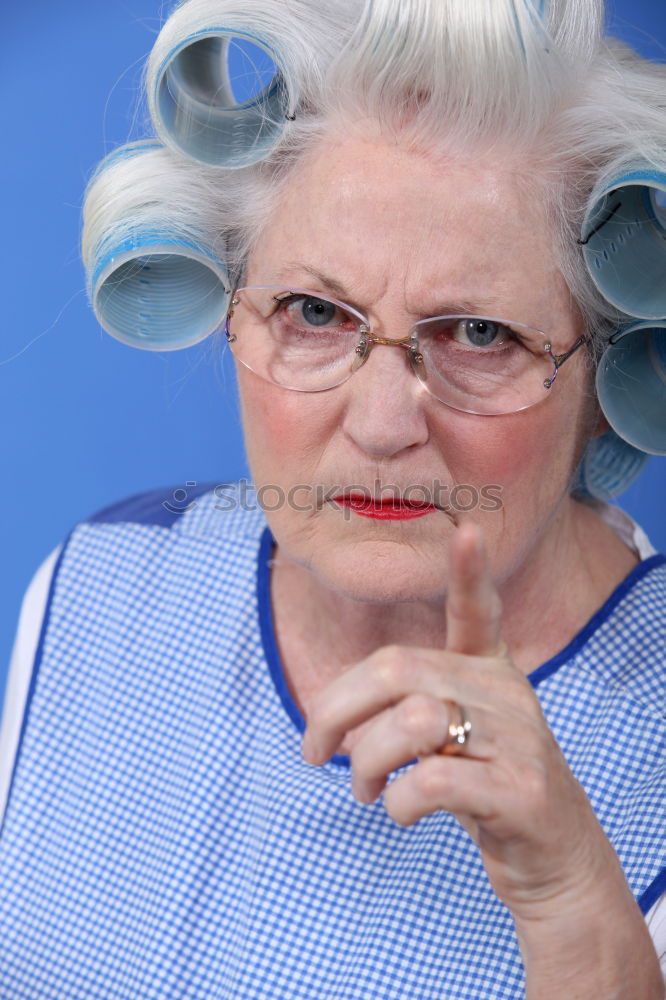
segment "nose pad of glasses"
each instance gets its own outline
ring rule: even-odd
[[[351,367],[352,373],[356,371],[363,366],[369,355],[371,350],[372,344],[364,335],[357,345],[355,349]]]
[[[427,380],[427,371],[423,355],[415,345],[408,352],[408,360],[413,371],[419,380],[425,384]]]

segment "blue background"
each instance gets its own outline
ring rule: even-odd
[[[146,116],[139,99],[142,68],[161,24],[163,8],[153,0],[33,0],[8,6],[3,15],[5,43],[0,68],[0,124],[4,141],[0,160],[3,228],[2,250],[3,305],[0,343],[1,499],[0,699],[22,593],[39,563],[77,521],[122,496],[152,487],[237,478],[247,474],[231,368],[219,371],[207,343],[169,356],[128,349],[101,332],[87,304],[78,252],[80,209],[84,185],[95,164],[116,145],[142,134]],[[666,60],[666,6],[662,0],[616,0],[608,6],[611,30],[654,59]],[[652,458],[640,480],[622,499],[623,506],[644,525],[657,546],[666,551],[663,504],[666,482],[666,461]]]

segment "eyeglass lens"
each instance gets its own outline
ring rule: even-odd
[[[321,391],[343,383],[364,362],[371,350],[373,336],[364,317],[349,305],[306,290],[271,287],[247,287],[236,291],[230,315],[228,338],[237,360],[263,378],[282,387],[304,391]],[[546,335],[523,324],[484,317],[445,316],[421,320],[410,331],[408,358],[418,378],[432,395],[457,409],[480,414],[512,413],[536,403],[547,394],[544,381],[553,375],[553,360],[546,347]]]

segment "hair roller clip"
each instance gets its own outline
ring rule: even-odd
[[[596,389],[601,408],[610,425],[623,440],[644,452],[661,455],[666,455],[666,319],[658,322],[643,322],[634,324],[620,331],[612,337],[598,365],[596,377]]]
[[[88,187],[84,210],[83,257],[88,276],[88,291],[96,315],[103,328],[116,339],[131,346],[156,351],[181,349],[201,341],[221,325],[230,299],[227,272],[186,208],[179,219],[172,206],[182,204],[182,193],[167,150],[151,141],[121,147],[101,162]]]
[[[580,243],[588,270],[599,291],[613,306],[630,316],[642,319],[662,319],[666,314],[666,173],[647,168],[624,173],[593,192],[584,221]]]
[[[204,164],[228,169],[248,166],[266,157],[279,141],[289,122],[294,120],[298,99],[297,88],[286,67],[292,63],[282,47],[292,42],[281,43],[278,36],[261,32],[266,20],[257,17],[259,31],[254,27],[250,14],[240,15],[237,8],[225,15],[223,6],[213,22],[207,6],[189,1],[174,12],[163,28],[149,60],[147,80],[149,107],[157,133],[164,142],[182,154]]]

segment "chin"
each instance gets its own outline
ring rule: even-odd
[[[435,602],[444,600],[446,593],[448,557],[448,544],[444,539],[427,545],[402,541],[370,540],[347,545],[343,544],[322,549],[307,561],[308,569],[328,588],[351,600],[362,603],[382,604],[386,603]]]

